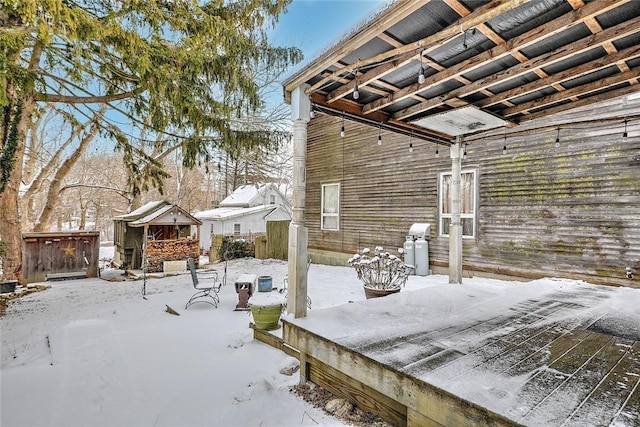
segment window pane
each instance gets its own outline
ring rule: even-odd
[[[447,217],[446,218],[442,218],[442,234],[444,235],[448,235],[449,233],[449,229],[451,221],[451,219]]]
[[[336,216],[323,216],[323,224],[322,229],[337,230],[338,228],[338,217]]]
[[[327,185],[322,187],[324,191],[323,200],[323,204],[324,202],[323,211],[325,213],[338,213],[339,201],[339,185]]]
[[[461,199],[461,213],[473,214],[474,202],[474,173],[464,173],[461,177],[462,190]]]
[[[474,230],[473,228],[474,222],[473,218],[461,218],[463,236],[473,237],[474,235]]]
[[[451,202],[450,198],[451,180],[451,175],[442,175],[442,186],[441,199],[442,213],[451,213]]]

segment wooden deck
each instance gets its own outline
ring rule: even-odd
[[[284,319],[283,338],[286,344],[300,351],[301,377],[316,382],[399,425],[420,426],[511,425],[554,426],[640,426],[640,291],[587,285],[548,287],[540,294],[527,284],[500,289],[484,289],[480,286],[454,285],[442,286],[311,312],[306,319]]]

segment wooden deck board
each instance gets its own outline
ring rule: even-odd
[[[626,403],[629,422],[631,411],[635,411],[635,422],[629,424],[635,426],[640,426],[640,418],[637,413],[640,408],[637,392],[634,406],[629,406],[631,395],[640,382],[640,376],[634,373],[640,372],[640,342],[636,342],[632,347],[624,343],[619,342],[615,343],[624,354],[611,371],[605,376],[597,387],[581,404],[571,415],[569,419],[576,424],[609,425],[614,422],[617,414],[624,412]]]
[[[584,289],[554,292],[546,299],[525,298],[494,312],[491,299],[487,310],[478,305],[478,315],[429,319],[423,323],[415,321],[423,315],[415,303],[410,314],[399,312],[394,318],[388,305],[372,305],[366,308],[364,320],[351,316],[350,307],[329,309],[323,314],[322,321],[335,324],[335,328],[323,328],[327,337],[296,324],[305,320],[285,320],[285,341],[300,346],[301,353],[308,353],[308,360],[315,360],[349,377],[349,388],[360,382],[405,406],[407,411],[395,409],[392,414],[396,421],[403,413],[409,426],[434,425],[485,425],[582,426],[587,425],[640,426],[640,340],[629,339],[637,335],[633,326],[613,334],[615,320],[601,321],[611,315],[598,306],[613,294],[612,290],[589,287]],[[392,325],[377,334],[365,325],[373,319],[382,319]],[[323,378],[322,368],[314,367],[309,370],[317,378]],[[359,333],[344,334],[344,329],[354,327]],[[331,381],[340,376],[332,372]],[[357,396],[362,401],[372,400]]]

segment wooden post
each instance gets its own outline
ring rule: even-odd
[[[463,137],[459,135],[456,139],[456,143],[451,145],[450,151],[450,155],[452,163],[451,193],[451,203],[452,215],[449,230],[449,283],[454,284],[462,284],[462,228],[460,216],[461,210],[461,156],[463,141]]]
[[[307,267],[308,253],[307,249],[308,231],[304,221],[306,193],[306,160],[307,126],[310,116],[310,99],[303,91],[309,86],[305,84],[297,88],[292,92],[291,103],[293,126],[293,195],[292,218],[289,228],[288,259],[288,279],[289,285],[287,307],[288,313],[293,313],[296,318],[305,317],[307,313]]]

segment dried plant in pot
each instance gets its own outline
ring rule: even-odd
[[[368,299],[386,295],[398,292],[405,284],[409,275],[414,268],[413,266],[405,264],[399,257],[384,251],[384,248],[377,246],[373,252],[368,248],[363,249],[361,254],[356,254],[348,260],[347,264],[355,269],[358,279],[362,281],[364,288],[365,294]],[[398,249],[398,253],[402,253],[402,249]]]

